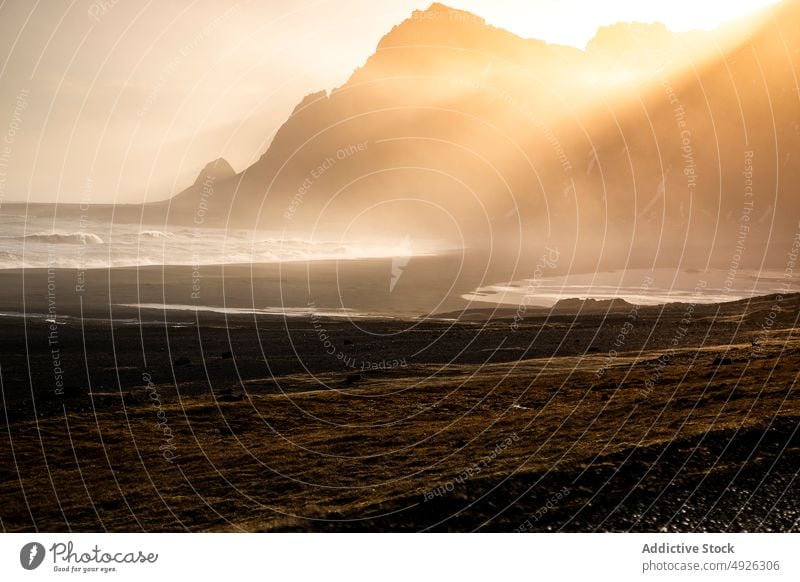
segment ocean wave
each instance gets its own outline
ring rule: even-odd
[[[139,237],[154,238],[156,239],[161,238],[171,238],[173,237],[172,233],[155,230],[145,230],[139,232]]]
[[[19,255],[12,251],[4,250],[0,252],[0,269],[9,269],[20,268],[24,266]]]
[[[79,232],[69,233],[48,233],[43,232],[22,236],[20,240],[42,242],[53,244],[82,244],[87,245],[104,244],[104,240],[94,233]]]

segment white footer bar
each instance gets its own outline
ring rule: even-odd
[[[787,534],[502,534],[126,534],[0,534],[0,580],[169,580],[194,576],[199,580],[238,582],[244,580],[315,580],[356,582],[446,580],[464,581],[611,580],[800,580],[800,536]]]

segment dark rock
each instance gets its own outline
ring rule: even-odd
[[[715,366],[727,366],[732,364],[733,362],[731,358],[718,356],[714,359],[713,364]]]
[[[230,394],[223,394],[216,396],[216,400],[220,402],[233,402],[242,401],[244,398],[242,394],[228,393]]]
[[[231,351],[226,351],[221,354],[221,358],[224,359],[229,359],[233,358],[233,355]]]
[[[363,375],[355,373],[357,374],[349,374],[345,377],[344,382],[344,384],[349,386],[357,383],[361,381],[362,380],[362,376]]]
[[[215,390],[213,394],[215,399],[219,402],[231,402],[242,401],[245,397],[240,393],[239,393],[230,387],[226,387],[219,390]]]
[[[184,366],[191,365],[191,361],[188,357],[184,356],[181,356],[174,360],[173,363],[174,366]]]

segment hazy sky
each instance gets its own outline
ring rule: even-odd
[[[305,93],[338,86],[373,52],[379,38],[417,9],[428,8],[430,0],[263,0],[71,0],[5,0],[0,7],[0,202],[20,201],[105,202],[135,202],[163,199],[190,184],[205,163],[222,155],[239,171],[263,154],[275,130]],[[771,0],[603,0],[453,0],[447,4],[468,10],[520,35],[583,47],[599,26],[622,21],[662,21],[675,31],[711,26],[769,4]]]

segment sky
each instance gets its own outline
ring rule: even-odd
[[[136,203],[167,198],[192,183],[200,169],[209,161],[224,156],[239,172],[265,152],[275,132],[304,94],[341,85],[374,50],[381,37],[416,10],[428,8],[431,0],[143,0],[6,0],[0,2],[0,204],[17,201],[50,202]],[[468,10],[520,36],[583,48],[599,27],[620,22],[662,22],[675,31],[712,27],[772,3],[768,0],[603,0],[451,0],[447,5]]]

